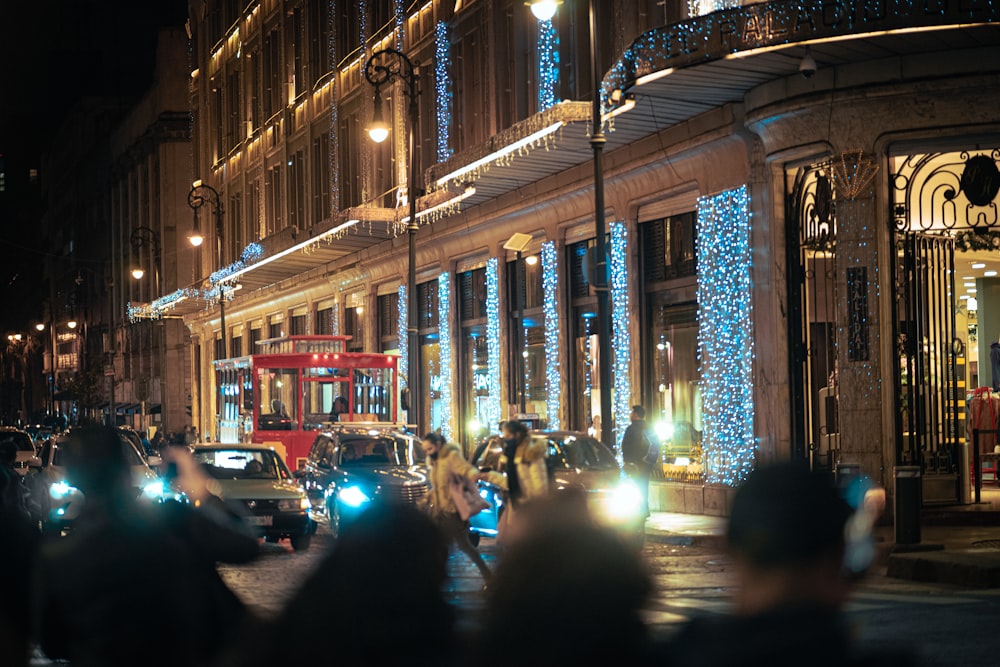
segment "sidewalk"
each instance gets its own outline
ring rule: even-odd
[[[711,516],[653,511],[646,523],[646,535],[648,540],[661,543],[688,546],[695,544],[700,546],[725,548],[725,533],[727,522],[725,518]]]

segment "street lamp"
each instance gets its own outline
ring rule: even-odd
[[[597,295],[598,309],[599,380],[600,384],[601,440],[613,448],[612,423],[611,376],[611,324],[609,297],[603,163],[603,148],[606,141],[602,127],[601,104],[601,81],[597,41],[598,28],[594,0],[589,0],[589,44],[593,86],[590,141],[593,153],[595,204],[594,208],[596,244],[595,273],[593,283]],[[534,15],[541,20],[551,19],[559,2],[555,0],[532,0],[529,5]]]
[[[404,53],[394,49],[385,49],[374,52],[365,64],[364,73],[366,80],[375,88],[373,121],[368,130],[370,138],[378,144],[388,138],[389,128],[382,113],[381,87],[395,80],[402,80],[406,85],[404,92],[408,98],[408,148],[409,170],[407,193],[409,212],[407,223],[409,264],[407,281],[408,307],[407,325],[409,368],[408,382],[412,422],[420,433],[419,422],[422,416],[420,353],[418,333],[417,287],[416,282],[416,235],[419,227],[416,213],[417,179],[416,147],[415,134],[419,119],[417,96],[418,69]]]
[[[160,274],[159,270],[161,249],[160,236],[156,231],[146,226],[140,226],[133,230],[129,238],[133,249],[133,267],[130,274],[137,280],[141,280],[145,274],[140,255],[140,251],[144,246],[150,249],[153,261],[154,281],[154,289],[158,294],[160,289]]]
[[[207,203],[211,205],[215,218],[216,234],[216,245],[218,266],[221,267],[223,250],[222,242],[223,226],[223,215],[224,211],[219,192],[200,180],[195,180],[188,195],[188,205],[194,212],[194,222],[192,234],[188,237],[191,244],[196,247],[202,245],[204,238],[199,229],[199,209]],[[221,280],[218,284],[220,312],[220,325],[223,344],[223,358],[229,358],[229,347],[225,319],[225,296]]]

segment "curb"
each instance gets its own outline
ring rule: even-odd
[[[921,582],[944,583],[973,588],[989,588],[1000,587],[1000,551],[968,550],[892,553],[888,559],[887,576]]]
[[[653,532],[647,531],[645,539],[647,543],[653,543],[674,546],[688,546],[704,548],[712,548],[717,549],[721,552],[726,551],[726,538],[721,535],[696,535],[659,531]]]

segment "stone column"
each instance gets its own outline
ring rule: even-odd
[[[882,484],[889,480],[882,469],[883,432],[882,403],[882,371],[880,341],[880,283],[879,220],[872,186],[875,164],[871,157],[857,151],[834,156],[832,174],[836,191],[837,248],[836,255],[836,289],[840,447],[839,463],[860,465],[863,473]]]

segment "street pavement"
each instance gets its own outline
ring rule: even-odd
[[[917,583],[887,578],[881,565],[861,583],[847,609],[859,640],[872,646],[909,648],[920,656],[922,665],[946,665],[971,663],[996,664],[995,649],[990,641],[994,636],[996,620],[1000,617],[1000,589],[973,590],[942,584]],[[724,524],[716,519],[657,514],[651,519],[643,553],[657,588],[643,615],[657,637],[669,637],[685,620],[730,612],[735,580],[732,561],[725,555],[721,535]],[[332,538],[322,530],[315,538],[311,549],[301,554],[292,551],[286,540],[278,544],[264,544],[261,557],[249,565],[219,567],[223,578],[250,607],[263,616],[273,616],[283,607],[332,546]],[[484,606],[481,578],[472,563],[461,553],[453,553],[449,562],[450,579],[445,592],[449,601],[458,607],[459,631],[474,632]],[[481,548],[488,563],[495,566],[495,555],[491,540],[484,540]],[[32,664],[39,667],[50,664],[40,657]]]

